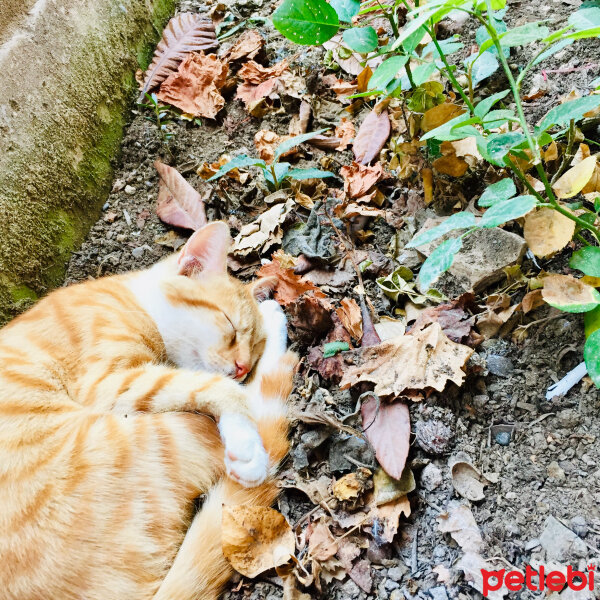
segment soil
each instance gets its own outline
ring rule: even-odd
[[[418,484],[409,497],[413,514],[402,522],[393,544],[378,544],[375,536],[362,555],[368,559],[373,579],[371,593],[366,593],[349,577],[326,584],[320,594],[313,586],[306,591],[310,597],[340,599],[481,598],[458,570],[451,569],[463,552],[439,527],[436,518],[456,499],[447,460],[458,451],[466,453],[476,467],[494,481],[485,488],[485,498],[470,505],[486,544],[485,557],[497,557],[523,571],[527,564],[548,559],[539,541],[547,519],[553,515],[573,531],[587,544],[587,556],[568,556],[568,562],[581,568],[600,557],[600,427],[595,418],[600,408],[600,393],[585,379],[565,396],[546,401],[546,389],[582,361],[583,318],[544,307],[520,318],[520,325],[527,325],[526,335],[516,344],[510,334],[483,342],[475,351],[484,370],[469,375],[464,386],[433,395],[410,407],[413,432],[445,425],[450,432],[437,449],[413,436],[409,460]],[[158,177],[152,164],[157,158],[178,168],[192,185],[201,185],[195,170],[201,163],[216,161],[223,153],[254,152],[254,133],[263,128],[286,134],[291,115],[299,108],[293,105],[259,120],[248,115],[241,102],[229,98],[216,121],[204,120],[201,126],[177,121],[168,125],[175,137],[166,145],[147,113],[134,110],[122,146],[122,155],[116,167],[114,187],[102,214],[79,251],[72,256],[65,284],[146,267],[173,250],[155,242],[172,228],[161,223],[155,213]],[[337,477],[356,469],[356,464],[374,464],[372,453],[346,433],[311,423],[295,423],[291,457],[283,468],[283,485],[294,473],[306,482],[322,476]],[[573,88],[586,93],[590,81],[600,75],[598,39],[574,44],[544,64],[545,76],[539,71],[523,88],[545,82],[547,94],[527,105],[529,113],[538,118]],[[292,399],[298,409],[305,409],[308,401],[340,419],[354,411],[357,396],[328,383],[305,364]],[[209,219],[226,219],[235,231],[262,211],[264,192],[254,181],[248,186],[231,184],[227,195],[214,193],[207,206]],[[258,30],[266,38],[269,64],[290,56],[292,68],[305,76],[325,74],[321,50],[291,46],[272,29],[259,23]],[[529,2],[511,2],[506,19],[511,26],[535,17],[548,19],[558,28],[579,3],[553,1],[540,6]],[[275,575],[254,580],[235,577],[225,597],[231,600],[283,598],[281,582]],[[302,531],[314,506],[302,491],[285,488],[277,508]],[[228,9],[238,20],[255,14],[268,16],[274,7],[266,0],[242,0],[229,2]],[[522,272],[568,272],[567,261],[572,249],[551,260],[525,261]],[[379,315],[393,315],[394,306],[365,272],[367,292]],[[371,227],[376,236],[359,249],[386,251],[394,228],[382,222]],[[305,145],[303,166],[317,166],[324,154]],[[441,584],[432,569],[440,564],[452,570],[450,580]],[[204,2],[182,1],[179,9],[205,12]],[[500,77],[480,87],[480,95],[503,88]],[[464,196],[481,192],[482,178],[465,185]],[[469,22],[460,31],[467,47],[475,29]],[[524,65],[529,54],[512,53],[511,64]],[[340,115],[326,115],[314,120],[313,129]],[[360,430],[359,417],[349,417],[343,422]],[[348,165],[350,153],[337,153],[335,159]],[[306,356],[307,344],[296,341],[295,348]],[[239,272],[244,278],[252,275],[256,265]],[[539,597],[526,590],[520,598]],[[342,295],[355,295],[349,285]],[[488,287],[483,297],[496,291]],[[340,298],[342,290],[329,294]],[[176,232],[183,240],[187,232]]]

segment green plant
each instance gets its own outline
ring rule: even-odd
[[[553,32],[541,21],[529,23],[510,29],[503,20],[506,0],[431,0],[421,6],[417,0],[413,8],[406,0],[397,0],[387,7],[373,1],[362,4],[353,0],[285,0],[273,15],[273,24],[282,34],[301,44],[323,43],[342,29],[344,44],[365,59],[383,54],[385,59],[370,77],[366,92],[357,95],[403,97],[410,109],[424,112],[440,102],[436,97],[440,90],[427,81],[437,68],[462,100],[462,113],[423,135],[420,141],[428,141],[428,147],[439,147],[439,143],[475,138],[478,151],[487,162],[509,171],[506,177],[488,188],[479,200],[479,206],[487,209],[480,220],[467,211],[454,214],[437,227],[415,237],[408,246],[417,247],[458,230],[460,234],[439,244],[422,266],[419,276],[421,287],[427,289],[451,265],[465,238],[477,229],[500,226],[541,208],[550,209],[574,222],[574,237],[585,246],[573,255],[571,266],[591,277],[600,277],[600,229],[595,225],[600,209],[600,198],[591,209],[588,203],[567,204],[561,201],[577,195],[585,185],[596,163],[592,162],[584,177],[573,175],[567,190],[554,187],[572,159],[573,144],[579,133],[576,124],[600,105],[600,94],[593,94],[555,106],[534,127],[526,120],[520,86],[532,68],[578,39],[600,37],[600,3],[596,0],[586,0],[580,9],[571,14],[566,27]],[[587,285],[585,303],[566,298],[552,305],[567,312],[584,312],[587,338],[584,354],[589,374],[600,388],[600,295],[591,285]],[[447,56],[463,46],[457,39],[437,41],[435,25],[454,11],[466,13],[481,24],[475,36],[480,49],[464,60],[464,71],[449,62]],[[373,36],[373,28],[363,21],[355,28],[350,21],[377,12],[389,20],[393,37],[383,46]],[[509,88],[476,102],[474,88],[498,69],[504,72]],[[560,139],[566,140],[566,152],[558,169],[551,178],[542,161],[543,148]],[[525,46],[535,42],[542,45],[516,76],[507,61],[512,47]],[[543,192],[537,191],[525,175],[532,168],[543,186]],[[408,10],[406,25],[400,30],[397,11],[401,5]],[[512,106],[495,109],[495,105],[509,98]],[[511,175],[520,182],[524,193],[520,194]],[[432,40],[423,48],[421,43],[426,34]],[[462,74],[465,85],[458,83]]]
[[[300,180],[332,177],[336,176],[331,172],[312,168],[305,169],[299,168],[291,168],[290,162],[280,162],[282,156],[297,146],[323,133],[326,129],[295,136],[281,143],[275,150],[274,158],[271,164],[267,164],[264,160],[248,156],[243,154],[236,157],[221,167],[208,181],[216,180],[234,169],[254,166],[260,168],[269,188],[273,190],[279,190],[284,182],[288,179]]]
[[[173,123],[176,119],[190,121],[199,126],[203,125],[201,119],[189,115],[183,114],[172,107],[161,105],[155,93],[146,93],[145,97],[149,100],[145,103],[138,103],[139,106],[152,112],[153,116],[145,116],[146,119],[155,123],[160,133],[162,139],[164,143],[168,143],[175,134],[169,131],[169,125]]]

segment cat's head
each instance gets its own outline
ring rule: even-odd
[[[179,253],[157,264],[147,272],[159,287],[156,302],[152,298],[140,299],[145,307],[151,306],[150,312],[156,322],[164,341],[168,358],[179,367],[220,373],[242,380],[252,371],[264,349],[266,337],[263,321],[258,305],[259,301],[265,299],[276,284],[276,279],[271,277],[259,279],[247,285],[227,275],[227,256],[231,241],[229,229],[224,222],[212,222],[194,233]]]

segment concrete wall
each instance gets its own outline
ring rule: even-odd
[[[135,69],[145,67],[165,24],[173,9],[175,0],[0,0],[0,325],[26,308],[36,299],[60,283],[71,251],[77,247],[97,217],[111,185],[111,161],[118,151],[127,112],[135,97]]]

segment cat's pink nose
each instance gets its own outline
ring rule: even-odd
[[[249,371],[248,365],[245,364],[238,361],[235,361],[236,370],[235,379],[239,379],[245,376]]]

